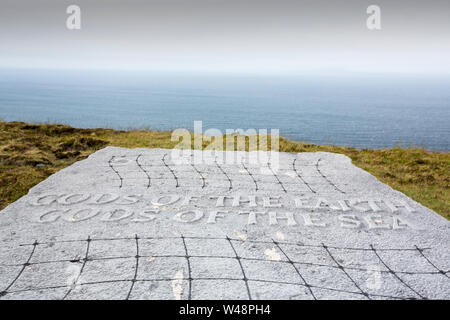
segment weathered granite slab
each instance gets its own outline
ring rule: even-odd
[[[307,299],[402,299],[449,298],[450,242],[449,221],[380,182],[366,172],[352,165],[350,159],[343,155],[327,153],[264,153],[189,151],[176,155],[177,151],[162,149],[128,149],[108,147],[50,177],[30,190],[28,194],[0,212],[0,299]],[[266,163],[253,161],[251,157],[267,157]]]

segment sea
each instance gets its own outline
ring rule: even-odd
[[[433,151],[450,151],[450,76],[344,73],[326,73],[283,75],[245,75],[225,73],[190,73],[135,71],[4,69],[0,71],[0,119],[6,121],[22,121],[36,123],[61,123],[81,128],[95,128],[173,130],[179,128],[194,129],[194,121],[202,121],[203,132],[214,127],[224,133],[228,129],[279,130],[280,135],[290,139],[316,144],[326,144],[376,149],[395,146],[408,147],[424,147]]]

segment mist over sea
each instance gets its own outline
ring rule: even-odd
[[[164,74],[145,72],[8,70],[0,70],[0,120],[14,121],[63,123],[82,128],[105,127],[120,129],[145,128],[164,130],[183,128],[193,130],[193,120],[203,120],[203,130],[216,127],[225,133],[225,129],[279,129],[282,136],[296,140],[318,144],[331,144],[364,148],[390,147],[400,144],[405,147],[419,146],[438,151],[450,151],[450,78],[443,77],[351,74],[341,75],[320,74],[297,76],[253,76],[210,74],[197,75],[168,73]]]

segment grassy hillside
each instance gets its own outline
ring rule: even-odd
[[[43,124],[28,124],[20,122],[0,122],[0,210],[27,193],[30,188],[59,170],[77,161],[85,158],[90,154],[109,145],[131,148],[141,147],[152,148],[173,148],[177,143],[171,141],[171,132],[162,132],[142,130],[124,131],[119,131],[108,129],[78,129],[63,125]],[[371,150],[332,146],[321,146],[292,141],[281,138],[280,143],[280,151],[289,152],[303,152],[324,151],[342,153],[350,157],[354,164],[376,176],[379,180],[404,193],[415,200],[428,207],[450,220],[450,153],[439,153],[417,148],[398,148]]]

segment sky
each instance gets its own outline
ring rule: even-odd
[[[0,68],[93,69],[247,73],[276,73],[299,74],[313,72],[362,72],[379,73],[450,74],[450,0],[336,0],[332,1],[316,0],[98,0],[0,0]],[[81,30],[66,29],[66,7],[76,3],[81,9]],[[381,30],[370,30],[366,27],[367,7],[374,4],[381,8]]]

